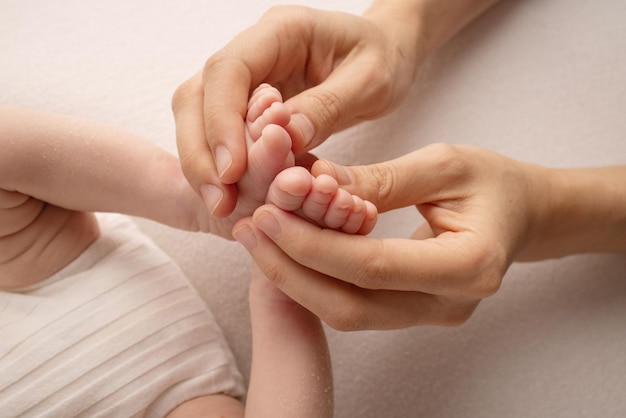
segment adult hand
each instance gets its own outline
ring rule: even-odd
[[[482,299],[496,292],[507,269],[514,260],[535,260],[586,251],[626,251],[626,167],[579,170],[552,170],[519,162],[479,148],[465,146],[433,145],[392,161],[376,165],[347,168],[320,161],[313,168],[314,174],[333,174],[347,190],[375,203],[381,211],[415,205],[426,220],[409,239],[377,239],[361,236],[352,236],[317,227],[269,205],[259,208],[252,219],[243,220],[234,227],[234,236],[244,244],[268,278],[289,296],[319,316],[332,327],[343,330],[399,328],[419,324],[455,325],[466,321]]]
[[[172,105],[176,123],[178,148],[184,173],[195,190],[201,194],[214,216],[223,217],[231,213],[237,201],[236,183],[246,170],[246,147],[244,125],[249,95],[263,81],[279,87],[291,115],[287,128],[291,136],[295,154],[309,150],[322,142],[332,133],[366,119],[375,118],[392,109],[403,98],[415,76],[420,48],[418,42],[419,24],[410,15],[415,13],[415,3],[402,0],[386,0],[379,2],[362,17],[295,6],[277,7],[271,9],[254,25],[237,36],[224,48],[208,59],[203,69],[179,87],[174,95]]]

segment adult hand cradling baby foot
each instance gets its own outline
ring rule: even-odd
[[[303,7],[276,7],[267,12],[256,25],[243,32],[206,62],[204,69],[180,86],[173,98],[173,109],[176,120],[178,147],[186,177],[198,193],[207,184],[218,187],[224,195],[218,204],[210,208],[215,216],[225,216],[232,212],[238,195],[234,183],[240,180],[246,169],[246,149],[244,130],[248,97],[259,84],[265,82],[276,86],[282,94],[292,119],[286,128],[292,139],[294,152],[299,153],[316,147],[332,133],[366,119],[372,119],[389,111],[402,100],[414,78],[419,60],[417,41],[418,27],[408,19],[403,25],[388,9],[398,8],[412,14],[417,13],[410,1],[378,2],[363,18],[344,13],[321,11]]]
[[[521,163],[487,151],[469,147],[436,145],[419,150],[393,161],[370,166],[345,168],[318,161],[311,170],[315,179],[324,174],[334,178],[347,191],[373,202],[381,212],[415,204],[426,220],[410,239],[379,239],[347,235],[313,225],[272,205],[263,206],[234,226],[234,236],[247,247],[265,274],[285,293],[335,327],[341,329],[396,328],[419,324],[457,324],[466,321],[481,299],[496,291],[510,263],[520,260],[536,260],[583,252],[626,252],[626,167],[614,167],[580,170],[553,170]],[[204,69],[179,87],[173,100],[179,150],[185,176],[198,194],[208,186],[219,193],[205,200],[213,216],[225,217],[234,211],[240,190],[236,184],[247,170],[244,128],[248,97],[264,81],[278,87],[291,120],[283,127],[290,138],[295,155],[321,144],[330,134],[364,120],[379,117],[400,103],[414,79],[419,66],[436,48],[497,1],[379,0],[362,17],[297,7],[274,8],[207,61]]]
[[[389,162],[369,166],[342,167],[321,160],[313,166],[313,174],[331,174],[347,190],[373,202],[381,212],[415,205],[426,220],[409,239],[378,239],[360,236],[350,236],[317,227],[272,206],[264,206],[256,211],[253,220],[248,223],[255,236],[255,246],[248,248],[258,265],[285,293],[318,315],[331,326],[345,330],[398,328],[422,324],[456,325],[468,320],[480,300],[497,291],[508,267],[514,261],[531,261],[590,251],[626,252],[626,224],[624,212],[626,205],[626,167],[594,169],[553,170],[516,161],[477,147],[435,144]]]

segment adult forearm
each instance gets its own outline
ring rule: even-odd
[[[418,52],[418,61],[422,61],[430,55],[438,48],[444,44],[460,30],[499,0],[376,0],[365,14],[365,16],[379,21],[388,23],[392,28],[402,28],[398,31],[406,38],[405,42],[412,45]]]
[[[577,169],[535,169],[542,171],[538,181],[543,183],[541,187],[542,192],[537,198],[538,213],[528,241],[517,259],[524,260],[533,260],[558,257],[579,253],[604,252],[626,253],[626,165],[609,167]]]

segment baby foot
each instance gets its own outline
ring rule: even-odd
[[[265,203],[265,198],[270,184],[278,173],[288,167],[294,166],[295,159],[291,150],[292,142],[284,127],[289,123],[290,117],[289,112],[283,103],[280,91],[264,83],[257,88],[251,97],[248,104],[248,111],[245,124],[248,144],[248,159],[246,172],[237,184],[239,196],[235,209],[228,217],[220,219],[213,219],[211,232],[221,236],[231,238],[231,231],[234,224],[241,218],[252,215],[255,209]]]
[[[261,136],[263,129],[267,126],[272,124],[284,127],[290,122],[290,114],[283,102],[281,93],[275,88],[265,83],[256,88],[248,102],[248,109],[246,117],[246,126],[248,135],[253,142],[258,140]]]
[[[256,89],[248,103],[247,126],[251,141],[257,141],[250,145],[248,157],[248,178],[239,182],[240,192],[254,198],[254,207],[252,211],[258,207],[260,198],[284,210],[292,211],[307,219],[327,228],[336,229],[353,234],[369,234],[376,223],[377,211],[374,205],[341,189],[335,179],[327,175],[313,177],[304,167],[295,167],[291,149],[292,143],[284,127],[289,123],[289,113],[284,105],[279,91],[265,83]],[[281,166],[284,170],[276,171]]]
[[[263,84],[254,91],[249,101],[246,122],[246,128],[248,144],[248,160],[246,173],[237,184],[239,196],[235,210],[225,219],[217,220],[216,225],[212,232],[222,236],[231,237],[232,226],[241,218],[252,215],[255,210],[264,203],[272,203],[284,210],[292,211],[324,227],[341,230],[348,233],[368,234],[376,222],[377,213],[374,205],[359,198],[338,187],[337,182],[330,176],[324,175],[314,178],[304,167],[295,167],[295,158],[292,151],[292,141],[285,128],[290,119],[289,112],[283,102],[280,92],[269,84]]]
[[[314,178],[304,167],[291,167],[280,172],[270,186],[266,201],[286,211],[293,211],[301,216],[322,226],[353,234],[368,234],[374,228],[377,218],[377,209],[372,203],[364,200],[340,188],[337,182],[333,177],[324,174]]]
[[[253,94],[249,102],[246,125],[250,140],[247,173],[238,184],[241,202],[236,209],[236,217],[240,214],[247,216],[263,203],[271,203],[284,210],[294,212],[307,219],[327,228],[336,229],[349,233],[368,234],[376,223],[377,213],[374,205],[339,188],[337,181],[329,175],[314,177],[305,168],[294,166],[294,157],[291,151],[292,143],[285,127],[289,121],[289,114],[277,89],[263,83]]]

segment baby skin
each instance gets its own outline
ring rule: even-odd
[[[328,176],[313,177],[305,168],[295,166],[290,137],[285,129],[290,117],[276,89],[263,85],[252,95],[246,124],[250,140],[247,174],[239,182],[240,201],[233,216],[220,219],[210,216],[205,203],[191,188],[184,177],[177,158],[151,143],[126,132],[75,118],[0,106],[0,141],[3,151],[0,155],[0,291],[15,290],[37,283],[68,265],[100,236],[100,225],[92,212],[113,212],[142,217],[183,230],[210,232],[230,239],[235,221],[252,214],[257,207],[265,203],[271,203],[286,211],[293,211],[321,226],[364,235],[373,228],[376,218],[376,207],[340,189],[334,179]],[[257,275],[250,288],[251,312],[253,316],[253,367],[247,416],[290,416],[289,411],[278,411],[290,395],[302,416],[322,417],[333,410],[329,360],[322,329],[317,318],[287,298],[262,276]],[[209,393],[179,405],[169,416],[243,416],[243,405],[232,397]],[[302,367],[317,367],[319,374],[302,373]],[[301,376],[326,375],[325,379],[310,380]],[[299,402],[309,398],[311,402],[307,407]],[[277,369],[286,371],[277,375]]]
[[[330,417],[333,413],[332,378],[329,355],[324,332],[319,319],[307,310],[291,300],[255,269],[250,284],[250,311],[252,323],[253,351],[251,378],[246,407],[232,398],[222,395],[212,395],[196,398],[181,405],[172,411],[167,418],[227,416],[231,417],[256,416],[289,417],[295,413],[303,417]],[[261,85],[250,98],[246,126],[249,137],[248,170],[238,184],[240,199],[233,214],[228,217],[224,225],[250,215],[263,203],[271,203],[286,211],[292,211],[322,226],[350,233],[368,234],[376,223],[377,211],[374,205],[339,188],[336,179],[325,175],[314,177],[305,168],[294,165],[291,140],[284,127],[289,122],[289,115],[277,90],[267,85]],[[302,373],[313,368],[316,373]]]
[[[0,107],[3,152],[0,159],[0,288],[7,289],[29,286],[49,276],[69,263],[85,250],[99,235],[98,225],[91,212],[114,212],[146,218],[180,229],[207,232],[232,240],[232,227],[239,219],[252,215],[255,209],[265,203],[272,203],[285,210],[293,211],[322,226],[352,233],[367,234],[376,221],[376,210],[373,205],[338,188],[336,180],[329,176],[313,177],[305,168],[296,166],[289,135],[284,128],[289,121],[289,114],[277,90],[265,84],[252,94],[246,124],[250,142],[247,173],[237,185],[240,198],[234,212],[228,218],[217,218],[210,215],[204,202],[192,189],[184,177],[177,158],[142,138],[105,126],[71,117],[46,114],[23,109]]]
[[[240,198],[234,211],[224,222],[224,227],[228,228],[228,234],[236,221],[253,213],[256,208],[265,203],[271,203],[286,211],[293,211],[305,218],[321,226],[354,234],[368,234],[376,223],[377,212],[374,205],[339,188],[337,181],[329,175],[313,177],[306,168],[295,165],[295,158],[292,152],[292,142],[285,128],[289,121],[289,113],[283,102],[279,91],[267,84],[262,84],[254,92],[249,100],[246,127],[248,138],[248,163],[247,172],[237,184]]]

